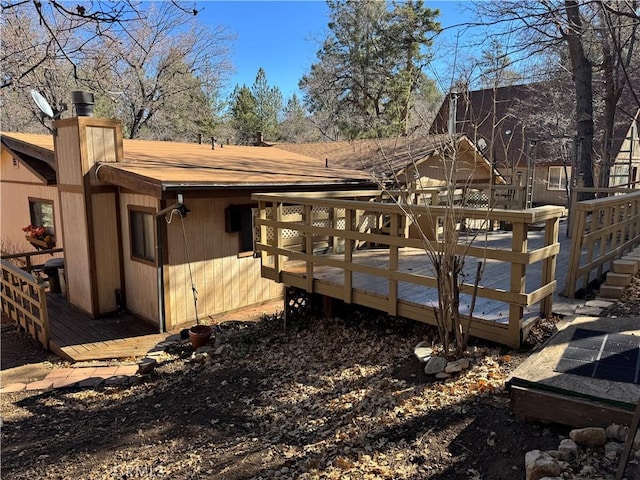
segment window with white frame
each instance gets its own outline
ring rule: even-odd
[[[549,166],[548,177],[547,190],[566,190],[567,184],[567,177],[564,166]],[[568,167],[566,171],[569,171]]]
[[[140,261],[147,263],[155,263],[155,225],[153,212],[132,207],[129,207],[130,240],[131,252],[131,258]]]

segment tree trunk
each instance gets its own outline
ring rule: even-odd
[[[576,94],[576,132],[580,146],[577,161],[578,173],[583,176],[585,187],[594,187],[593,164],[592,158],[594,130],[593,109],[592,72],[592,63],[586,56],[582,42],[582,38],[584,31],[579,9],[579,3],[575,0],[565,0],[565,7],[568,23],[566,35],[568,43]]]

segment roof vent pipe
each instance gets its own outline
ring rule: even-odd
[[[448,127],[448,131],[449,135],[454,136],[456,135],[457,109],[458,97],[458,93],[456,90],[452,90],[449,95],[449,106]]]
[[[90,92],[78,91],[72,91],[71,94],[72,101],[75,110],[76,116],[85,116],[94,117],[94,94]]]

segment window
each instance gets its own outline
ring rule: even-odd
[[[566,190],[567,184],[567,178],[565,172],[565,167],[561,166],[550,166],[549,169],[547,189],[550,190]]]
[[[31,225],[38,227],[45,227],[48,233],[52,235],[54,234],[54,219],[53,202],[49,200],[30,198],[29,197],[30,220]]]
[[[154,263],[155,261],[155,228],[154,215],[149,211],[138,210],[130,207],[129,210],[130,235],[131,257],[137,260]]]
[[[239,232],[240,249],[240,253],[249,253],[254,251],[254,226],[253,219],[255,210],[254,205],[231,205],[226,210],[226,231],[230,233],[235,232]]]

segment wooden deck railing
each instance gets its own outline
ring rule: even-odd
[[[8,263],[14,264],[28,273],[32,273],[34,269],[42,267],[44,263],[36,262],[32,259],[36,257],[52,256],[53,254],[63,252],[64,248],[55,248],[51,249],[44,249],[33,252],[24,252],[12,254],[8,254],[0,256],[0,259],[5,260],[12,260]]]
[[[1,266],[0,290],[2,313],[12,319],[46,348],[49,349],[49,329],[47,307],[46,290],[44,285],[39,283],[33,275],[4,260],[0,260]]]
[[[311,194],[257,194],[252,197],[259,202],[259,216],[255,223],[260,230],[260,239],[257,246],[262,258],[262,276],[313,292],[319,284],[313,273],[325,265],[344,271],[343,284],[337,289],[323,288],[329,295],[349,303],[358,303],[397,315],[431,323],[435,322],[434,308],[410,306],[400,301],[399,282],[432,289],[437,288],[437,279],[432,275],[399,268],[399,258],[404,249],[443,249],[439,234],[431,241],[410,237],[407,215],[397,204],[376,202],[379,192],[334,192]],[[470,330],[472,335],[513,346],[520,345],[524,308],[539,303],[542,316],[551,315],[552,297],[556,286],[555,265],[560,248],[558,241],[559,220],[563,207],[547,206],[520,211],[510,210],[458,209],[459,218],[511,223],[513,232],[510,249],[491,248],[488,244],[477,246],[460,243],[456,248],[456,253],[484,261],[503,263],[510,277],[507,289],[490,287],[489,282],[481,282],[477,290],[478,297],[509,304],[509,316],[507,325],[472,319]],[[353,273],[372,275],[388,284],[387,294],[368,297],[354,288]],[[355,260],[359,245],[374,245],[388,252],[385,260],[376,264],[366,264]],[[533,250],[528,249],[527,233],[529,224],[544,222],[546,227],[543,245]],[[527,288],[525,279],[528,265],[542,262],[541,285]],[[433,226],[449,207],[425,207],[413,209],[428,215]],[[472,284],[466,283],[461,286],[461,294],[471,295],[474,289]],[[304,274],[296,276],[286,269],[294,263]],[[369,218],[382,219],[387,231],[378,229],[381,223],[367,220]],[[419,263],[429,263],[426,254]]]
[[[571,189],[571,193],[568,206],[567,236],[571,238],[572,232],[573,221],[575,217],[572,206],[577,204],[582,196],[586,194],[589,198],[596,199],[600,199],[615,196],[625,195],[629,193],[637,192],[638,190],[628,186],[622,186],[606,188],[594,187],[575,186]]]
[[[621,195],[578,202],[573,205],[572,212],[571,238],[572,244],[566,284],[564,292],[567,297],[574,298],[579,290],[587,287],[591,281],[600,279],[611,267],[614,260],[619,258],[640,244],[640,191]]]

